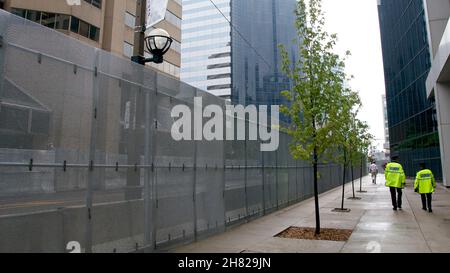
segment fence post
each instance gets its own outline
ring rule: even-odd
[[[296,200],[295,204],[296,203],[299,201],[299,197],[298,182],[298,160],[295,160],[295,164],[296,180],[295,178],[296,182]]]
[[[155,202],[155,198],[154,193],[157,186],[156,183],[156,173],[154,158],[155,160],[156,134],[156,124],[153,120],[157,120],[157,106],[156,102],[157,86],[157,74],[155,73],[153,84],[153,89],[145,91],[145,117],[144,158],[144,164],[148,167],[145,168],[144,189],[144,244],[146,248],[150,247],[153,251],[156,246],[156,233]],[[150,96],[153,91],[154,97]],[[151,169],[147,166],[152,166]]]
[[[246,221],[248,221],[249,214],[248,199],[248,174],[247,170],[248,168],[247,151],[247,136],[244,141],[244,176],[245,194],[245,207]],[[248,126],[245,127],[248,128]]]
[[[278,211],[279,207],[279,196],[278,192],[279,188],[278,173],[278,167],[279,169],[278,162],[278,157],[279,151],[278,149],[275,153],[275,176],[276,188],[275,192],[276,196],[276,208]]]
[[[262,169],[262,199],[263,211],[263,215],[266,215],[266,208],[265,191],[265,168],[264,153],[265,152],[261,151],[261,155]]]
[[[88,178],[87,182],[86,199],[86,212],[87,220],[86,218],[85,243],[85,253],[92,253],[93,235],[92,211],[93,201],[93,185],[95,178],[94,168],[97,137],[98,119],[97,113],[98,111],[99,89],[100,85],[99,84],[98,74],[99,58],[100,53],[99,49],[95,49],[95,57],[93,77],[93,90],[92,97],[93,95],[91,131],[90,138],[89,161]]]
[[[152,136],[151,146],[152,166],[151,175],[151,179],[149,182],[150,193],[149,196],[151,202],[149,203],[150,215],[148,221],[149,221],[148,225],[151,230],[151,246],[155,251],[157,242],[157,220],[158,214],[157,207],[158,189],[157,176],[156,159],[157,136],[158,136],[157,132],[158,128],[156,123],[158,119],[157,110],[158,88],[158,73],[154,73],[154,97],[151,101],[151,108],[154,120],[150,119],[149,121],[152,123],[151,127],[153,129],[150,135]]]
[[[194,223],[193,221],[194,227],[194,241],[197,241],[197,234],[198,236],[197,229],[198,229],[197,222],[197,206],[196,202],[197,196],[196,197],[197,177],[197,150],[198,148],[197,141],[194,137],[194,151],[193,160],[194,164],[193,169],[193,217]],[[195,94],[194,98],[198,96],[198,89],[195,89]],[[194,103],[194,108],[200,106]],[[203,114],[203,109],[201,109],[201,110]]]
[[[226,214],[226,201],[225,197],[226,185],[226,147],[227,139],[228,138],[224,137],[224,139],[222,142],[223,150],[222,157],[223,155],[222,162],[222,184],[223,212],[224,226],[224,230],[226,230],[227,221]],[[226,103],[223,107],[224,119],[223,130],[224,134],[225,137],[226,135],[227,125]]]
[[[7,43],[6,38],[6,31],[5,31],[8,25],[8,20],[10,16],[0,16],[0,97],[3,93],[4,75],[4,71],[5,63],[4,65],[5,60],[5,56],[6,44]]]

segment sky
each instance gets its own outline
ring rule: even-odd
[[[323,0],[323,9],[325,13],[327,31],[331,33],[336,33],[339,40],[335,51],[343,56],[346,51],[350,50],[352,55],[346,63],[346,72],[355,77],[349,84],[355,90],[359,92],[363,105],[358,118],[367,122],[370,127],[370,133],[376,137],[375,143],[381,151],[384,140],[384,125],[382,103],[382,95],[385,94],[384,72],[383,67],[381,43],[377,6],[377,0]]]

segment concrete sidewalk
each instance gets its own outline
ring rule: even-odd
[[[195,243],[177,248],[172,252],[185,253],[301,253],[354,252],[358,253],[377,252],[387,253],[400,252],[450,252],[450,194],[449,190],[439,186],[433,197],[433,214],[423,211],[420,198],[412,189],[412,181],[408,181],[403,197],[403,211],[392,211],[389,189],[384,186],[384,176],[378,175],[378,185],[372,185],[369,177],[363,178],[363,189],[368,193],[355,193],[362,200],[345,200],[345,207],[351,209],[351,213],[333,213],[332,209],[340,206],[342,188],[338,188],[323,194],[320,197],[321,227],[326,228],[337,228],[354,229],[353,233],[348,242],[316,241],[277,238],[273,237],[290,226],[307,227],[315,227],[314,206],[314,200],[310,199],[251,222],[229,230],[223,233]],[[346,197],[351,197],[351,184],[347,184],[346,189]],[[359,190],[359,179],[355,184],[355,189]]]

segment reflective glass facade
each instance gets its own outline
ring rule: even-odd
[[[219,96],[229,97],[233,103],[264,105],[281,104],[280,91],[290,88],[289,80],[281,75],[278,45],[283,43],[294,60],[298,58],[296,44],[292,40],[296,37],[295,16],[296,0],[248,0],[244,1],[234,0],[183,0],[183,16],[182,71],[181,80]]]
[[[250,104],[263,105],[278,105],[282,103],[280,92],[290,88],[290,81],[280,71],[281,60],[278,45],[283,44],[295,62],[297,58],[297,45],[292,40],[296,37],[295,18],[296,0],[251,0],[247,1],[232,1],[233,24],[238,28],[232,31],[232,57],[233,71],[232,102],[246,105]]]
[[[182,61],[181,80],[215,95],[227,97],[231,96],[231,29],[229,21],[231,18],[231,13],[230,0],[215,0],[212,2],[209,0],[183,0],[182,45]],[[217,8],[212,4],[216,4]]]
[[[419,167],[419,162],[425,162],[432,170],[437,178],[442,179],[442,172],[440,160],[439,140],[437,126],[434,101],[427,99],[425,82],[431,66],[430,51],[428,39],[425,12],[422,0],[380,0],[378,8],[379,13],[385,74],[387,107],[391,150],[391,156],[398,156],[408,176],[414,176]]]

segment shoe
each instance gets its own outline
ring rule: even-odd
[[[427,208],[422,208],[422,210],[427,211]]]
[[[427,210],[430,212],[428,213],[433,213],[432,209]]]
[[[395,211],[397,211],[397,208],[395,207],[392,209]]]

